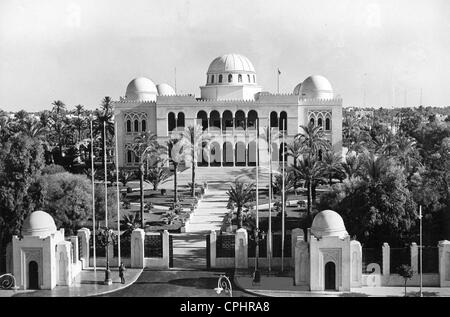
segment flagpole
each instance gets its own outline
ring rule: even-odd
[[[92,191],[92,198],[93,220],[93,255],[94,267],[94,271],[96,271],[96,240],[95,242],[96,235],[96,231],[95,210],[95,188],[94,167],[94,153],[93,149],[94,145],[93,134],[93,124],[92,119],[91,117],[90,124],[91,148],[91,169]]]
[[[272,247],[272,230],[271,217],[272,219],[271,212],[272,184],[271,185],[272,177],[272,152],[271,135],[270,118],[268,118],[268,130],[269,162],[269,209],[268,230],[268,237],[267,241],[269,246],[268,251],[268,267],[269,273],[271,270]]]
[[[115,120],[114,133],[115,131],[115,151],[116,178],[116,184],[117,206],[117,224],[118,236],[117,234],[118,240],[117,238],[118,246],[118,266],[122,265],[121,264],[121,253],[120,232],[120,200],[119,193],[120,195],[119,186],[119,175],[118,154],[118,141],[117,124],[117,120]]]
[[[279,95],[279,82],[280,72],[278,68],[277,73],[277,92]]]
[[[259,270],[258,269],[259,246],[259,121],[259,120],[257,117],[256,122],[256,175],[256,233],[258,237],[254,237],[257,239],[255,263],[255,271]]]
[[[420,297],[423,297],[422,288],[423,281],[422,270],[422,255],[423,251],[422,240],[422,207],[420,204],[419,209],[420,228],[420,245],[419,249],[420,255]]]
[[[108,221],[107,194],[107,163],[106,144],[106,123],[107,122],[103,121],[103,127],[104,145],[103,143],[104,149],[104,173],[105,197],[105,226],[107,229],[108,225]]]
[[[284,257],[285,235],[285,164],[284,143],[284,131],[282,127],[282,145],[281,143],[282,149],[282,235],[281,240],[282,238],[281,244],[282,242],[281,251],[281,272],[283,272],[284,268]],[[284,128],[284,121],[282,121],[283,126]]]

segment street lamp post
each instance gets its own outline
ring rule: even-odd
[[[266,234],[258,228],[255,228],[253,232],[253,236],[250,236],[251,239],[255,241],[255,269],[253,275],[253,283],[256,284],[260,282],[260,278],[259,263],[258,264],[259,258],[259,245],[261,240],[264,240]]]
[[[221,294],[222,291],[229,294],[230,297],[232,297],[232,286],[231,282],[227,276],[225,275],[220,275],[218,282],[217,288],[213,289],[215,290],[217,294]]]
[[[111,228],[105,227],[99,231],[99,239],[98,239],[101,245],[105,248],[106,262],[105,277],[104,284],[107,285],[112,285],[111,272],[109,266],[109,246],[114,240],[114,234]]]
[[[420,204],[419,209],[420,228],[420,240],[419,245],[420,243],[419,249],[420,255],[419,253],[420,265],[420,297],[423,297],[422,288],[423,281],[422,270],[423,272],[422,265],[422,256],[423,252],[422,239],[422,207]]]

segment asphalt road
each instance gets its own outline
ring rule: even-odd
[[[217,286],[219,276],[226,273],[228,277],[232,280],[230,272],[220,271],[181,270],[157,271],[146,271],[144,270],[136,282],[125,288],[118,291],[99,296],[102,297],[219,297],[227,297],[228,295],[223,293],[219,295],[214,290]],[[253,296],[236,289],[236,285],[233,285],[233,297],[251,297]]]

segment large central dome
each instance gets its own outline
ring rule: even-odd
[[[255,69],[253,65],[250,60],[246,57],[242,55],[238,54],[225,54],[225,55],[215,58],[211,63],[208,69],[208,74],[226,73],[235,72],[255,73]]]

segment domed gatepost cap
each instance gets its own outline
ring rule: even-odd
[[[325,210],[318,213],[315,217],[312,224],[311,228],[311,232],[315,237],[319,239],[323,237],[334,236],[341,238],[348,236],[342,217],[336,212],[331,210]]]
[[[34,211],[26,218],[23,224],[22,229],[22,236],[37,236],[41,238],[45,238],[57,232],[57,229],[53,217],[49,214],[43,211]]]

